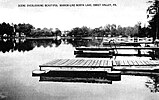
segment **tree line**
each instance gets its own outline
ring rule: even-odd
[[[70,36],[80,37],[87,36],[110,36],[108,35],[113,36],[121,36],[125,37],[129,36],[134,37],[134,36],[141,37],[153,37],[153,41],[154,40],[159,38],[159,0],[149,0],[146,2],[145,0],[145,3],[150,3],[150,5],[147,9],[147,18],[150,18],[148,22],[150,24],[147,26],[141,27],[141,22],[139,22],[135,25],[133,27],[127,26],[129,27],[121,27],[119,24],[118,26],[114,24],[111,25],[109,24],[103,27],[96,28],[92,29],[89,28],[84,26],[80,28],[80,27],[73,28],[68,34]]]
[[[82,28],[77,27],[67,32],[67,36],[76,37],[101,37],[106,36],[104,37],[111,36],[131,36],[131,37],[135,36],[142,37],[147,36],[151,36],[150,32],[148,27],[141,27],[141,23],[139,22],[133,27],[123,27],[119,25],[118,26],[114,24],[107,24],[106,26],[92,29],[85,26],[81,27]],[[20,24],[22,23],[16,24],[11,24],[3,22],[3,23],[0,24],[0,36],[2,36],[6,35],[7,37],[16,36],[18,32],[19,37],[20,36],[24,35],[28,37],[38,37],[43,36],[41,37],[57,36],[61,36],[62,34],[61,29],[60,31],[57,27],[54,32],[53,29],[54,28],[42,28],[44,29],[39,28],[35,28],[33,25],[29,24],[24,24],[26,23]]]
[[[22,23],[16,24],[11,23],[13,24],[11,24],[3,22],[3,23],[0,24],[0,36],[3,37],[14,37],[18,36],[18,37],[23,35],[24,37],[24,35],[28,37],[32,37],[47,36],[61,36],[61,32],[57,27],[55,31],[54,32],[52,28],[49,29],[47,28],[40,29],[42,28],[35,28],[33,25],[29,24],[24,24],[26,23],[20,24]]]
[[[133,27],[129,27],[131,26],[125,27],[123,27],[119,25],[118,26],[114,24],[107,24],[106,26],[92,29],[85,26],[84,26],[80,28],[79,27],[73,28],[69,33],[68,31],[68,36],[75,37],[91,37],[89,36],[93,37],[91,36],[96,37],[104,37],[102,36],[107,37],[111,36],[113,37],[117,36],[128,37],[128,36],[132,37],[136,36],[139,37],[143,37],[147,36],[150,37],[151,35],[149,33],[149,28],[145,27],[141,27],[141,23],[139,22]]]
[[[12,52],[16,51],[23,52],[32,50],[36,47],[42,47],[47,48],[45,47],[50,47],[54,46],[57,47],[61,44],[61,40],[55,40],[51,39],[43,40],[45,39],[41,40],[35,39],[34,41],[33,39],[31,40],[20,41],[22,40],[20,38],[18,42],[17,41],[13,39],[9,39],[6,41],[0,40],[0,52],[4,52],[2,53],[8,52]]]

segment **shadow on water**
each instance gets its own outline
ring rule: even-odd
[[[124,76],[134,76],[132,77],[141,76],[148,77],[147,81],[145,81],[145,86],[151,91],[149,92],[155,93],[159,92],[159,74],[158,72],[154,72],[144,71],[145,72],[139,71],[130,71],[124,72],[126,71],[121,71],[120,77],[118,74],[117,76],[109,75],[109,73],[105,72],[98,72],[100,73],[96,72],[86,72],[80,71],[76,72],[62,71],[64,72],[58,71],[48,71],[50,72],[46,73],[36,76],[33,75],[33,77],[40,77],[39,80],[39,82],[63,82],[80,83],[88,83],[105,84],[113,84],[113,82],[117,81],[121,81],[121,77]]]
[[[35,76],[39,76],[40,78],[40,80],[38,81],[42,82],[46,81],[44,82],[73,82],[78,83],[76,82],[81,83],[103,83],[112,84],[112,81],[120,81],[121,79],[121,75],[115,76],[110,75],[110,74],[105,71],[101,72],[91,71],[49,71],[48,73],[44,73],[40,75],[32,75]]]
[[[16,51],[23,52],[32,50],[36,47],[41,47],[41,46],[45,48],[48,47],[53,47],[53,46],[57,47],[63,43],[65,45],[70,44],[74,47],[82,47],[80,46],[89,47],[109,47],[109,48],[113,45],[108,45],[106,46],[102,45],[102,39],[88,38],[90,39],[62,39],[58,40],[54,39],[26,39],[12,38],[2,39],[1,37],[0,42],[0,51],[4,53],[7,52],[12,52]],[[112,58],[112,56],[130,56],[147,57],[152,57],[150,58],[155,59],[155,57],[159,58],[159,51],[154,51],[156,52],[147,52],[147,54],[118,54],[120,53],[111,54],[114,52],[102,53],[98,53],[98,55],[95,51],[95,53],[87,53],[89,52],[77,54],[75,52],[76,57],[80,57],[91,58],[89,57],[98,58],[98,57],[102,58],[106,57],[107,58]]]
[[[159,92],[159,75],[155,75],[154,76],[150,76],[149,75],[150,79],[146,81],[148,82],[145,82],[145,86],[150,89],[150,92],[154,93]]]
[[[89,47],[90,46],[100,46],[101,42],[101,40],[100,39],[96,40],[92,39],[62,39],[58,40],[54,39],[56,40],[52,39],[33,39],[17,38],[8,38],[4,39],[0,38],[0,51],[4,53],[7,52],[20,51],[18,52],[24,51],[22,52],[27,51],[33,50],[35,47],[39,47],[43,46],[44,48],[47,47],[52,47],[54,43],[56,48],[57,47],[62,43],[66,44],[70,44],[74,47],[85,46]]]
[[[97,47],[101,46],[102,40],[103,39],[97,39],[91,38],[93,39],[70,39],[66,40],[68,43],[72,44],[73,47],[78,47],[83,46],[88,47],[93,46],[97,46]]]

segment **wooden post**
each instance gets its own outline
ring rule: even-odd
[[[155,50],[153,48],[152,53],[152,60],[155,60]]]
[[[141,51],[140,50],[142,49],[138,49],[138,55],[141,55]]]

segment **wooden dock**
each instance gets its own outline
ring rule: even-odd
[[[159,50],[159,47],[76,47],[76,50],[85,50],[98,51],[102,51],[111,50],[118,49],[116,50],[121,49],[126,49],[127,50],[131,49],[142,50],[140,49],[147,50]]]
[[[45,64],[39,65],[41,71],[43,67],[44,68],[61,68],[61,70],[65,70],[66,67],[66,70],[76,70],[76,71],[80,69],[81,68],[83,68],[83,71],[89,71],[87,70],[98,71],[106,71],[107,68],[110,68],[112,70],[116,70],[120,71],[125,70],[143,70],[154,71],[159,70],[159,60],[113,60],[97,59],[54,59],[54,60],[49,62]]]
[[[40,76],[40,80],[38,81],[43,81],[64,82],[75,82],[94,83],[107,83],[112,84],[112,81],[120,81],[121,79],[121,75],[149,75],[147,76],[155,75],[159,75],[159,60],[115,60],[97,59],[55,59],[47,63],[40,65],[39,64],[40,70],[34,70],[32,74],[34,76]]]
[[[122,47],[118,46],[114,47],[114,46],[112,47],[76,47],[76,51],[75,49],[74,53],[76,56],[77,57],[90,57],[88,58],[92,57],[101,58],[101,57],[106,58],[112,58],[114,56],[139,56],[152,57],[153,60],[155,60],[155,51],[159,50],[159,47],[138,47],[140,46],[136,47],[131,47],[123,46],[125,47],[121,46]],[[137,52],[137,54],[118,54],[117,50],[118,51],[119,50],[136,50]],[[143,53],[143,50],[151,50],[151,52]],[[95,53],[92,53],[93,52]],[[104,53],[101,53],[102,52]]]
[[[39,65],[40,69],[42,67],[68,67],[83,68],[112,68],[112,61],[108,60],[100,60],[86,59],[88,60],[84,59],[56,59],[54,60],[42,65]]]

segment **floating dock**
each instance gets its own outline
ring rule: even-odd
[[[159,50],[159,47],[129,47],[125,46],[127,47],[123,46],[125,47],[115,46],[116,47],[112,46],[114,47],[76,47],[76,51],[75,49],[74,53],[76,56],[77,57],[89,57],[90,59],[90,57],[94,58],[92,57],[96,58],[94,57],[99,58],[112,58],[114,56],[137,56],[152,57],[153,61],[154,60],[156,56],[154,55],[155,53],[155,51]],[[117,51],[119,50],[136,50],[137,52],[137,54],[118,54]],[[146,53],[141,50],[151,50],[151,52],[148,52]]]
[[[76,47],[76,50],[83,50],[81,51],[85,50],[98,51],[102,51],[111,50],[118,49],[116,50],[121,49],[126,49],[127,50],[131,49],[142,50],[140,49],[147,50],[159,50],[159,47]]]
[[[88,71],[89,70],[100,71],[104,71],[108,68],[110,68],[112,70],[119,70],[117,71],[124,70],[145,70],[143,69],[148,70],[158,70],[159,68],[159,60],[113,60],[97,59],[55,59],[45,64],[39,65],[41,71],[44,67],[44,69],[51,68],[61,68],[62,70],[66,69],[71,70],[79,70],[77,69],[81,70],[78,68],[83,68]]]
[[[115,60],[97,59],[55,59],[47,63],[38,66],[41,68],[33,71],[32,75],[35,76],[40,76],[40,82],[46,81],[61,82],[75,82],[94,83],[105,83],[112,84],[112,81],[120,81],[121,79],[121,75],[159,75],[159,61],[157,60]]]

